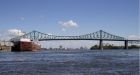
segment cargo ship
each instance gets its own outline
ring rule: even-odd
[[[11,51],[37,51],[41,49],[41,45],[38,43],[34,41],[32,41],[29,39],[21,38],[23,39],[19,39],[15,41],[14,40],[14,45],[12,46]]]

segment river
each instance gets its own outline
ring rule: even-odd
[[[44,50],[33,52],[0,52],[0,75],[139,75],[139,50],[134,49],[134,50],[92,50]]]

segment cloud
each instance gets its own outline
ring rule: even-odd
[[[7,41],[11,39],[12,38],[23,35],[26,33],[21,31],[22,30],[16,29],[10,29],[8,30],[0,31],[0,40],[7,40]]]
[[[51,35],[52,35],[54,34],[48,33],[46,34]]]
[[[23,17],[21,17],[21,21],[24,21],[26,19]]]
[[[78,27],[78,24],[72,20],[68,20],[70,21],[64,21],[66,22],[60,21],[59,22],[59,23],[62,27],[67,28],[73,28]]]
[[[62,31],[66,31],[66,29],[64,28],[62,28]]]
[[[25,34],[25,33],[18,29],[9,29],[8,31],[9,35],[16,36],[21,36]]]
[[[136,40],[140,39],[140,36],[136,35],[130,35],[129,34],[128,39],[135,40]]]

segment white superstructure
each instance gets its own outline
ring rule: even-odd
[[[26,38],[22,38],[18,41],[25,42],[31,42],[31,40]]]

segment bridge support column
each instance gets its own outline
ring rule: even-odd
[[[103,50],[103,40],[100,40],[99,43],[99,49]]]
[[[124,43],[124,49],[128,49],[128,40],[125,40]]]

